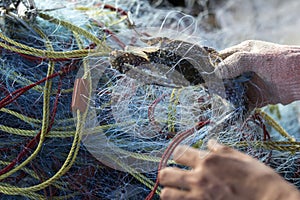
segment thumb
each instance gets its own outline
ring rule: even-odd
[[[229,56],[222,61],[220,63],[217,67],[216,69],[216,73],[220,78],[225,79],[229,79],[237,77],[241,75],[245,72],[251,71],[251,65],[250,61],[251,53],[243,52],[237,52],[239,53],[235,53]]]
[[[232,149],[230,147],[223,145],[219,143],[214,139],[210,139],[208,142],[207,146],[209,150],[215,153],[223,151],[231,151]]]

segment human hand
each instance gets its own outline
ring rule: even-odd
[[[262,41],[252,40],[248,40],[237,45],[223,50],[219,52],[221,57],[225,58],[220,64],[217,69],[222,78],[234,78],[245,72],[249,72],[251,71],[255,73],[247,86],[248,87],[247,94],[250,104],[255,107],[261,107],[270,104],[275,104],[279,103],[286,104],[296,100],[300,100],[300,46],[295,46],[281,45]]]
[[[174,160],[178,163],[191,167],[191,170],[185,170],[174,167],[165,168],[160,171],[158,177],[160,184],[164,186],[160,196],[162,200],[182,200],[186,199],[193,200],[284,200],[299,200],[300,196],[299,192],[271,169],[255,159],[247,155],[226,146],[219,144],[213,140],[208,141],[208,151],[201,151],[185,146],[180,146],[175,149],[174,154]]]

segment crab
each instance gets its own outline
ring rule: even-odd
[[[28,27],[28,23],[30,23],[35,20],[35,19],[37,15],[37,9],[35,4],[33,0],[0,0],[0,28],[2,32],[5,32],[7,27],[7,19],[17,23],[19,23],[26,27]]]

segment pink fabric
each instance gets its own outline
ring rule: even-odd
[[[278,103],[287,104],[300,99],[300,46],[295,46],[281,45],[262,41],[250,40],[221,51],[220,54],[226,57],[217,69],[223,78],[233,78],[239,76],[244,72],[251,71],[255,72],[256,76],[252,81],[251,90],[257,90],[255,91],[250,91],[250,98],[254,101],[262,101],[260,107],[269,103],[273,104]]]

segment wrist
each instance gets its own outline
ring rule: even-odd
[[[269,191],[275,193],[273,200],[299,200],[300,198],[300,193],[298,189],[290,183],[285,181],[286,180],[282,179],[281,183],[278,184],[276,188],[273,189],[275,190]],[[276,184],[275,182],[274,184]],[[275,192],[276,191],[278,192]]]
[[[274,174],[265,175],[258,179],[259,184],[261,187],[259,195],[257,199],[262,200],[299,200],[300,198],[300,193],[296,187],[286,181],[279,175],[274,173]]]

